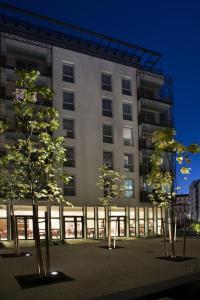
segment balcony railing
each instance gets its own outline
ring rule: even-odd
[[[47,64],[45,61],[44,63],[36,61],[27,61],[25,57],[22,62],[22,60],[21,58],[19,62],[17,62],[17,57],[13,61],[13,55],[11,56],[7,54],[3,53],[0,53],[0,67],[11,69],[24,69],[28,71],[33,70],[37,70],[40,72],[41,76],[50,77],[52,77],[52,68],[51,64]]]
[[[168,96],[164,96],[162,93],[162,91],[150,90],[143,88],[139,88],[138,91],[138,99],[144,98],[147,99],[154,101],[162,102],[163,103],[172,105],[173,103],[173,101],[172,97]]]
[[[172,127],[172,120],[166,118],[159,114],[148,112],[144,112],[144,111],[140,113],[139,118],[139,122],[140,124],[143,123],[159,126],[164,127]]]
[[[154,149],[154,146],[152,142],[148,140],[144,139],[146,138],[141,138],[139,141],[139,148],[142,149]]]

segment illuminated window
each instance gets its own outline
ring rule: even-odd
[[[133,180],[131,179],[125,179],[124,184],[124,196],[130,198],[134,196],[133,187]]]
[[[133,145],[133,137],[132,128],[126,127],[124,127],[123,130],[123,139],[124,145],[131,146]]]

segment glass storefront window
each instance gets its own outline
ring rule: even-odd
[[[135,236],[136,234],[136,223],[135,219],[130,219],[129,224],[129,235],[131,236]]]
[[[87,238],[94,238],[95,236],[95,230],[94,219],[87,219]]]
[[[160,236],[162,233],[161,220],[162,219],[157,219],[157,232]]]
[[[60,239],[60,219],[58,218],[51,218],[51,238],[54,239]]]
[[[139,234],[140,236],[144,236],[145,234],[145,224],[144,220],[139,220]]]
[[[149,219],[153,219],[153,208],[149,207],[148,210],[148,217]]]
[[[0,240],[7,240],[7,219],[0,219]]]
[[[47,212],[47,207],[45,206],[38,206],[38,217],[40,218],[44,218],[45,216],[45,212]]]
[[[105,237],[105,219],[99,219],[98,222],[98,237],[101,238]]]
[[[51,218],[59,218],[60,214],[60,207],[58,206],[51,206]]]
[[[14,208],[14,212],[16,216],[32,216],[33,212],[32,214],[32,206],[25,206],[15,205]]]
[[[0,218],[6,218],[7,217],[7,213],[6,206],[5,205],[1,205],[0,208]]]
[[[45,218],[38,218],[39,223],[39,227],[40,239],[45,239],[45,234],[46,236],[45,231]]]
[[[135,208],[130,208],[130,219],[135,219]]]
[[[149,219],[148,222],[148,235],[151,235],[149,236],[153,235],[154,231],[154,223],[153,219]]]
[[[64,207],[63,214],[65,216],[83,216],[83,211],[82,207],[72,207],[74,208],[68,207]]]
[[[85,208],[87,209],[87,218],[90,219],[94,219],[94,207],[89,207]]]
[[[139,219],[144,219],[144,208],[142,207],[143,208],[139,208]]]
[[[27,230],[26,228],[27,232],[27,239],[33,239],[33,220],[31,218],[27,218]]]
[[[158,207],[157,210],[157,218],[160,219],[161,219],[162,215],[162,212],[160,207]]]

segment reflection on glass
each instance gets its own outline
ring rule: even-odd
[[[87,238],[94,238],[95,236],[94,220],[95,219],[87,219]]]
[[[145,232],[145,225],[144,227],[145,223],[144,225],[144,220],[139,220],[139,234],[140,236],[144,236]]]
[[[0,240],[7,240],[7,220],[5,219],[0,219]]]
[[[130,237],[131,236],[135,236],[136,234],[136,224],[135,219],[130,219],[129,227],[130,225],[129,230]]]
[[[57,218],[53,218],[52,220],[51,218],[51,238],[54,239],[60,239],[60,222],[59,218],[55,219]]]
[[[104,230],[105,226],[105,219],[99,219],[98,222],[98,236],[99,238],[103,238],[105,235],[105,228]]]
[[[18,238],[21,239],[25,239],[25,219],[23,218],[17,218],[18,235]]]
[[[27,239],[33,239],[33,220],[28,218],[27,221],[27,230],[26,235],[27,233]]]

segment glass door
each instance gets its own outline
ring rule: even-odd
[[[70,239],[83,238],[83,217],[64,217],[65,231],[65,237],[66,239]]]

